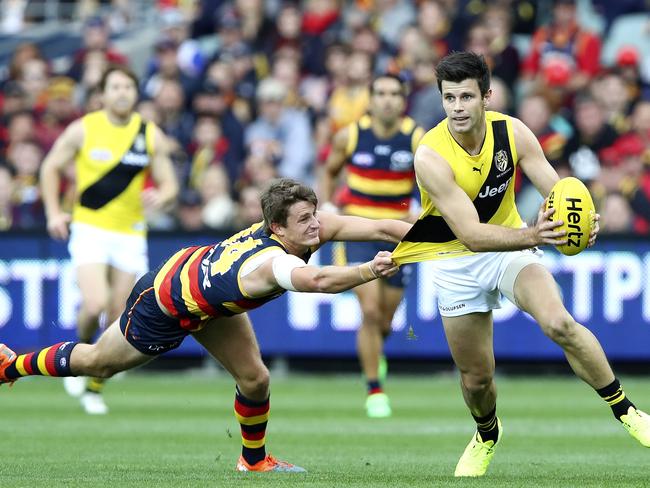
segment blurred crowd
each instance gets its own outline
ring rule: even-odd
[[[130,66],[142,74],[139,113],[160,126],[173,144],[173,158],[182,190],[176,207],[167,213],[148,216],[151,228],[195,230],[240,228],[261,219],[258,191],[272,178],[285,175],[313,185],[320,167],[327,157],[333,132],[363,115],[369,100],[368,85],[373,76],[390,71],[409,82],[408,114],[427,130],[445,118],[433,70],[437,61],[451,50],[469,50],[484,54],[493,72],[491,109],[520,117],[538,138],[547,157],[562,176],[575,175],[589,184],[602,217],[602,232],[650,234],[650,76],[642,68],[650,64],[650,52],[633,45],[619,45],[611,62],[603,64],[602,47],[625,14],[648,15],[647,0],[587,1],[604,26],[599,35],[582,27],[575,1],[477,0],[305,0],[298,2],[251,0],[159,0],[156,4],[159,33],[146,66]],[[65,70],[55,69],[36,44],[24,43],[13,54],[0,99],[0,230],[46,228],[38,186],[40,162],[67,124],[84,113],[102,108],[97,84],[108,63],[130,64],[129,53],[117,51],[111,42],[112,31],[129,28],[128,2],[116,1],[84,13],[82,47],[71,54]],[[521,175],[517,181],[519,207],[523,218],[533,220],[542,198]],[[69,208],[73,202],[73,166],[62,192]],[[646,18],[640,34],[650,37],[650,21]]]

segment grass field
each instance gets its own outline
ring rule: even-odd
[[[234,466],[240,450],[239,428],[232,414],[233,384],[225,375],[214,377],[186,374],[134,373],[107,385],[106,398],[112,412],[103,418],[84,416],[76,400],[65,395],[60,380],[33,377],[0,389],[2,456],[0,463],[0,487],[72,486],[144,486],[204,487],[239,486],[369,487],[496,486],[521,487],[650,486],[650,449],[642,448],[624,431],[595,393],[574,378],[499,378],[499,413],[504,425],[504,437],[485,479],[454,480],[453,471],[457,460],[473,432],[473,424],[461,400],[456,378],[450,375],[426,377],[393,376],[388,384],[395,415],[387,420],[369,420],[363,413],[363,384],[358,376],[294,376],[273,381],[272,413],[266,440],[269,452],[308,469],[307,475],[235,473]],[[624,386],[636,403],[650,410],[650,379],[624,378]]]

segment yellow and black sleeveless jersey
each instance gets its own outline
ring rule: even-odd
[[[346,168],[347,178],[347,187],[341,197],[341,203],[344,213],[369,218],[389,218],[400,219],[408,216],[412,194],[415,185],[414,154],[416,146],[424,131],[410,117],[403,117],[399,132],[386,139],[378,138],[371,129],[371,116],[365,115],[358,121],[348,126],[348,144],[346,152],[348,157]]]
[[[486,115],[487,128],[484,142],[480,153],[474,156],[467,153],[454,139],[449,131],[446,119],[425,134],[420,144],[430,147],[445,159],[454,173],[456,183],[461,187],[473,202],[479,216],[480,222],[515,228],[520,228],[523,224],[515,205],[514,184],[515,171],[518,160],[511,121],[508,116],[495,112],[488,111]],[[473,254],[459,241],[431,201],[425,189],[420,185],[423,209],[421,216],[394,251],[392,257],[399,264],[429,260],[434,260]]]
[[[115,232],[144,235],[146,231],[145,220],[141,196],[153,152],[153,124],[144,122],[139,114],[134,113],[126,126],[117,126],[111,123],[104,111],[97,111],[83,116],[84,143],[76,158],[77,196],[73,210],[73,221],[90,225]]]
[[[215,245],[184,248],[177,252],[160,267],[154,279],[154,288],[157,298],[174,317],[179,319],[181,327],[188,330],[195,330],[201,327],[206,319],[239,314],[258,307],[282,294],[286,291],[282,289],[265,296],[253,298],[245,293],[241,286],[241,271],[250,267],[254,268],[269,257],[268,253],[282,254],[287,252],[280,240],[273,234],[268,234],[264,229],[262,223],[258,223]],[[312,254],[310,250],[302,259],[307,262]]]

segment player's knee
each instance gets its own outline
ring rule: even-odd
[[[570,344],[575,333],[577,324],[571,315],[567,312],[554,314],[545,319],[540,323],[545,334],[556,343],[560,345]]]
[[[265,367],[261,367],[245,375],[241,376],[237,379],[237,383],[240,389],[245,396],[253,398],[257,398],[266,396],[268,392],[270,383],[270,375],[268,369]]]
[[[493,380],[493,375],[488,371],[475,371],[477,372],[465,373],[461,373],[461,379],[464,389],[471,395],[479,395],[486,391],[491,387]]]
[[[378,328],[383,331],[383,327],[385,320],[381,312],[378,308],[369,308],[371,307],[363,309],[363,326],[370,327]]]

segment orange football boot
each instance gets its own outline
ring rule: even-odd
[[[276,458],[269,454],[264,459],[251,466],[241,455],[236,466],[236,471],[246,472],[250,471],[255,472],[290,472],[299,473],[306,472],[305,469],[286,462],[277,460]]]

